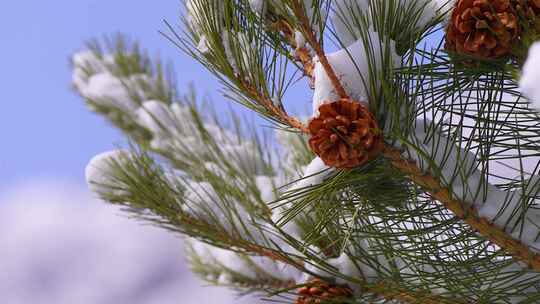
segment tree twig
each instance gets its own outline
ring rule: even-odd
[[[296,0],[292,0],[292,8],[295,15],[299,19],[301,28],[305,38],[316,54],[319,60],[330,80],[333,86],[340,98],[350,98],[346,92],[333,68],[329,62],[321,44],[316,37],[310,24],[309,18],[306,15],[304,8],[303,2]]]
[[[294,117],[289,115],[285,110],[281,107],[276,106],[272,100],[263,94],[258,91],[257,88],[252,85],[248,82],[240,78],[236,78],[239,82],[241,89],[249,93],[251,97],[257,100],[260,105],[261,105],[275,117],[279,119],[283,123],[287,125],[304,133],[309,133],[308,128],[301,121]]]
[[[397,300],[404,303],[441,304],[446,304],[463,303],[458,301],[439,296],[426,292],[413,292],[400,288],[394,283],[383,280],[373,284],[368,283],[362,280],[355,281],[363,292],[371,294],[390,300]],[[215,236],[221,239],[222,242],[243,250],[248,254],[252,254],[258,256],[266,257],[277,262],[280,262],[294,267],[302,272],[306,272],[306,268],[301,261],[293,259],[285,253],[249,242],[237,237],[232,236],[224,231],[215,231]],[[182,223],[187,224],[192,228],[203,231],[212,225],[199,219],[195,219],[186,214],[181,214],[178,218]]]
[[[272,28],[282,33],[288,44],[294,49],[296,60],[302,65],[304,74],[306,76],[310,79],[310,86],[313,90],[314,86],[314,71],[315,65],[313,61],[313,57],[310,49],[304,45],[298,45],[296,40],[294,28],[284,19],[280,19],[272,24]]]

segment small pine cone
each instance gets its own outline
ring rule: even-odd
[[[383,148],[383,140],[382,133],[375,119],[366,107],[358,102],[347,99],[342,99],[336,102],[324,104],[319,107],[319,116],[311,120],[308,127],[311,135],[309,144],[313,152],[319,156],[323,160],[325,164],[331,167],[343,169],[350,169],[362,165],[378,156]]]
[[[445,46],[448,51],[464,55],[469,55],[485,59],[496,59],[509,55],[511,50],[512,45],[519,37],[521,29],[519,18],[516,12],[516,5],[518,0],[457,0],[447,29]]]
[[[294,304],[315,304],[322,303],[323,301],[327,301],[338,304],[340,300],[344,300],[349,299],[353,296],[353,292],[348,286],[344,285],[336,285],[327,283],[319,279],[314,279],[298,290],[299,297]]]

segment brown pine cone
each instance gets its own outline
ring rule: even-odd
[[[447,29],[445,46],[448,51],[460,54],[473,56],[486,59],[494,59],[503,57],[509,55],[512,45],[519,37],[521,28],[516,9],[517,0],[457,0]]]
[[[358,102],[347,99],[342,99],[336,102],[324,104],[319,107],[319,116],[311,120],[308,127],[311,135],[309,144],[313,152],[319,156],[323,160],[325,164],[331,167],[343,169],[350,169],[362,165],[378,156],[383,148],[383,136],[374,117],[365,106]]]
[[[328,301],[331,303],[339,303],[339,300],[349,299],[353,296],[353,292],[348,286],[344,285],[336,285],[327,283],[319,279],[314,279],[298,290],[299,297],[294,304],[316,304],[321,303],[324,301]]]

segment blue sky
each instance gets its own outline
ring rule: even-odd
[[[120,32],[140,41],[144,47],[182,67],[182,73],[178,74],[179,88],[186,88],[190,81],[196,82],[199,91],[214,94],[215,82],[201,67],[176,49],[159,34],[158,30],[164,29],[163,19],[179,24],[180,0],[151,1],[105,0],[66,0],[36,1],[23,0],[19,1],[4,1],[0,6],[0,60],[2,67],[0,78],[2,96],[1,105],[0,134],[2,141],[0,152],[0,184],[16,182],[26,179],[50,177],[67,179],[82,183],[84,167],[89,159],[95,154],[113,148],[122,142],[122,136],[98,117],[89,112],[81,100],[70,88],[71,73],[68,59],[72,53],[82,48],[86,40]],[[220,98],[215,98],[217,103],[223,103]]]

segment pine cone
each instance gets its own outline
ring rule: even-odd
[[[353,292],[348,286],[344,285],[340,286],[326,283],[319,279],[314,279],[298,290],[299,296],[295,304],[316,304],[321,303],[324,301],[328,301],[332,303],[340,303],[337,301],[342,300],[349,299],[353,296]]]
[[[350,169],[364,164],[379,155],[383,148],[383,142],[382,133],[378,126],[376,121],[372,115],[365,106],[358,102],[347,99],[342,99],[336,102],[324,104],[319,107],[319,116],[311,120],[308,127],[311,134],[309,144],[313,152],[319,156],[327,166],[343,169]]]
[[[512,45],[519,37],[521,28],[518,16],[516,12],[516,0],[457,0],[447,30],[445,47],[448,51],[460,54],[465,54],[486,59],[495,59],[509,55]]]

